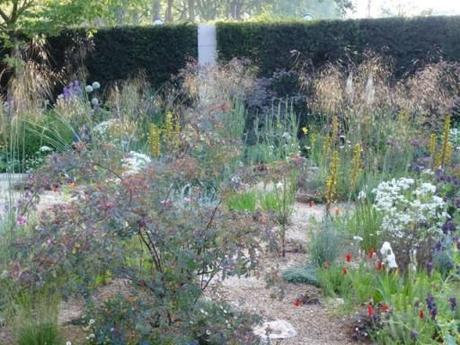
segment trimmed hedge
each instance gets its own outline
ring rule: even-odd
[[[425,17],[409,19],[401,18],[323,21],[315,22],[271,23],[217,23],[217,37],[219,57],[220,61],[228,61],[235,57],[247,57],[260,68],[261,75],[268,76],[281,69],[290,69],[294,64],[293,50],[300,52],[302,59],[310,60],[316,69],[328,62],[352,60],[358,62],[363,57],[362,53],[368,50],[393,58],[396,76],[406,73],[410,73],[428,61],[436,61],[441,57],[447,60],[460,61],[460,15],[451,17]]]
[[[66,52],[79,42],[93,46],[84,62],[89,74],[88,81],[97,81],[106,86],[116,81],[123,80],[137,76],[141,72],[145,73],[146,77],[154,86],[159,87],[184,67],[189,58],[196,59],[198,55],[197,44],[197,25],[168,25],[166,26],[140,27],[130,27],[103,29],[98,29],[89,41],[87,38],[88,34],[84,29],[67,30],[48,39],[48,49],[52,62],[58,70],[66,64]]]

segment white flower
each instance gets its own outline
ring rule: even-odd
[[[285,131],[282,135],[282,137],[288,141],[292,138],[291,137],[290,133],[286,132]]]
[[[366,199],[367,196],[365,191],[360,191],[357,198],[358,200],[362,200]]]
[[[359,242],[363,241],[363,238],[359,236],[353,236],[353,240]]]
[[[43,147],[42,145],[39,149],[40,152],[44,153],[53,151],[53,148],[52,148],[48,146],[44,145]]]
[[[95,320],[94,319],[90,319],[89,321],[89,325],[93,325],[95,322]]]
[[[150,157],[144,154],[133,151],[131,151],[128,155],[127,157],[123,158],[122,163],[122,165],[125,170],[124,174],[122,175],[130,175],[138,173],[144,169],[151,161]]]
[[[91,103],[93,106],[97,106],[99,105],[99,101],[98,98],[95,97],[91,99]]]
[[[71,341],[67,341],[66,344],[67,345],[72,345]]]
[[[383,258],[383,262],[389,269],[398,268],[397,262],[390,243],[388,242],[384,242],[380,250],[380,252]]]
[[[90,93],[94,91],[92,86],[91,85],[87,85],[85,88],[85,91],[88,93]]]
[[[96,81],[92,83],[92,86],[93,90],[96,90],[100,89],[101,86],[99,82]]]

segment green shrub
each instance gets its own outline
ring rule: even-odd
[[[236,211],[253,212],[256,210],[257,198],[257,194],[254,192],[248,191],[250,192],[237,193],[231,194],[228,198],[227,196],[226,202],[231,211]]]
[[[316,268],[311,266],[304,267],[294,267],[286,269],[282,274],[284,280],[291,283],[300,283],[307,284],[315,286],[320,286],[320,284],[317,277]]]
[[[17,339],[17,345],[62,345],[62,340],[60,336],[58,327],[55,323],[49,322],[42,322],[38,321],[35,323],[31,323],[22,327],[19,331]]]
[[[317,232],[313,234],[309,247],[310,262],[317,267],[322,267],[326,265],[332,265],[336,260],[341,253],[342,241],[342,237],[337,232],[330,224],[327,220]]]

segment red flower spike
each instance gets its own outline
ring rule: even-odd
[[[342,270],[343,275],[346,275],[348,272],[346,267],[343,267]]]
[[[352,255],[351,253],[347,253],[345,256],[346,263],[347,261],[348,263],[352,261]]]
[[[375,315],[375,311],[374,307],[370,304],[368,304],[367,309],[368,315],[369,317],[373,317]]]
[[[424,319],[425,314],[423,309],[420,309],[418,314],[420,319]]]

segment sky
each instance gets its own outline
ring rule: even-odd
[[[368,17],[368,3],[371,2],[371,17],[379,17],[384,16],[385,11],[381,10],[386,8],[397,14],[398,10],[406,15],[418,15],[427,10],[432,10],[434,15],[460,15],[460,0],[354,0],[356,12],[350,15],[352,17]]]

